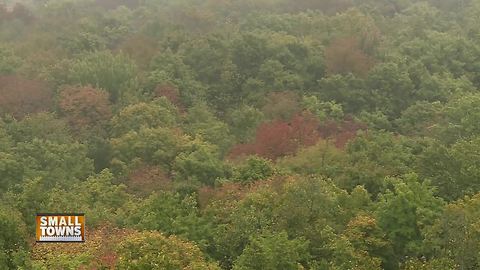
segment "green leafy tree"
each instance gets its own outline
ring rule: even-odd
[[[439,219],[437,219],[433,228],[426,242],[431,248],[433,258],[431,264],[435,265],[435,261],[444,262],[444,261],[458,269],[474,269],[480,266],[480,261],[477,255],[480,251],[480,234],[477,228],[478,220],[480,217],[480,195],[477,194],[471,197],[467,197],[451,203],[446,206]]]
[[[21,63],[21,62],[20,58],[15,55],[11,48],[8,47],[0,44],[0,75],[5,75],[14,73],[19,67]]]
[[[59,119],[54,113],[37,113],[39,114],[28,115],[23,120],[7,119],[8,123],[6,127],[13,140],[17,142],[23,142],[32,141],[36,138],[42,140],[46,140],[58,143],[69,143],[73,142],[71,132],[65,120]]]
[[[9,191],[2,196],[3,202],[10,207],[15,207],[12,209],[17,209],[21,213],[22,221],[27,225],[29,230],[34,230],[34,224],[35,220],[30,217],[35,217],[35,214],[43,211],[46,207],[49,196],[49,190],[47,181],[46,181],[41,178],[35,178],[33,179],[27,179],[23,180],[22,184],[19,189]]]
[[[393,252],[391,244],[387,239],[386,235],[378,225],[377,219],[370,214],[365,214],[361,213],[348,222],[344,235],[358,253],[359,255],[363,253],[364,255],[368,254],[372,262],[378,261],[379,258],[382,262],[383,269],[393,269],[397,266],[393,262]]]
[[[355,113],[364,110],[375,108],[370,102],[371,95],[367,95],[365,92],[365,81],[351,74],[343,75],[338,74],[322,78],[318,81],[318,85],[321,101],[334,101],[338,104],[341,105],[345,113]]]
[[[31,142],[24,142],[18,143],[15,149],[18,162],[24,165],[24,178],[32,178],[41,177],[48,181],[48,186],[52,187],[57,184],[66,187],[81,179],[84,179],[93,172],[93,161],[87,157],[87,150],[85,146],[79,143],[67,143],[63,144],[34,138]]]
[[[127,133],[130,131],[139,131],[141,127],[149,128],[168,127],[173,127],[177,121],[177,110],[174,105],[169,102],[166,98],[162,97],[154,100],[154,101],[147,103],[138,103],[130,105],[124,108],[113,117],[111,121],[111,132],[113,136],[118,137]]]
[[[301,107],[299,103],[299,97],[295,93],[286,91],[284,92],[274,92],[269,94],[262,109],[263,113],[268,120],[283,120],[287,121],[291,119],[295,114],[301,111]]]
[[[479,107],[480,101],[480,94],[470,94],[452,100],[446,105],[444,110],[445,120],[440,122],[441,124],[438,131],[441,140],[449,144],[451,144],[460,139],[466,139],[474,137],[480,133],[480,126],[476,120],[480,113]]]
[[[223,163],[219,158],[216,147],[200,141],[198,140],[194,140],[185,147],[187,147],[186,151],[179,153],[175,160],[174,159],[173,169],[175,177],[179,182],[184,181],[195,183],[200,183],[213,186],[217,178],[223,177],[226,169]]]
[[[12,147],[14,142],[13,139],[9,133],[7,124],[5,123],[3,119],[0,118],[0,150],[3,151],[8,151]]]
[[[120,222],[117,217],[131,200],[130,196],[126,191],[126,186],[122,184],[115,184],[113,174],[107,169],[96,175],[92,175],[82,182],[78,184],[71,190],[67,190],[59,193],[70,193],[63,202],[61,197],[52,196],[49,202],[51,211],[68,212],[78,212],[83,211],[88,217],[89,226],[93,227],[103,222],[109,222],[113,223]],[[76,205],[72,201],[78,201],[75,209],[69,208]],[[60,207],[55,210],[54,207]]]
[[[260,185],[255,191],[245,195],[237,202],[229,202],[230,207],[225,207],[226,202],[211,205],[210,209],[215,210],[213,219],[223,221],[217,228],[214,235],[215,253],[224,267],[230,267],[250,242],[250,238],[262,232],[268,231],[274,233],[285,231],[290,239],[303,237],[310,242],[308,246],[308,253],[312,256],[310,262],[333,261],[332,253],[335,247],[329,248],[325,247],[337,236],[327,236],[324,230],[327,227],[337,230],[344,228],[350,219],[361,209],[368,209],[371,202],[365,190],[356,189],[351,195],[337,188],[330,181],[312,177],[289,177],[285,178],[277,177]],[[335,235],[335,230],[331,233]]]
[[[197,137],[209,143],[217,146],[222,155],[226,153],[233,144],[233,137],[229,129],[228,125],[216,118],[214,114],[209,109],[206,104],[200,103],[189,109],[185,125],[185,129],[187,133],[196,138]]]
[[[159,231],[167,235],[175,235],[184,237],[196,243],[204,249],[207,245],[212,232],[209,221],[203,216],[194,197],[191,195],[184,197],[177,193],[163,192],[159,193],[150,195],[146,200],[131,206],[126,212],[125,225],[137,228],[143,230],[154,230]]]
[[[233,268],[235,270],[242,270],[259,269],[272,270],[277,269],[294,270],[303,269],[301,262],[306,260],[308,257],[308,242],[301,238],[297,239],[289,239],[287,233],[283,232],[278,233],[264,233],[257,236],[253,236],[250,242],[235,262]]]
[[[242,183],[246,184],[254,182],[258,180],[267,179],[272,176],[273,176],[275,172],[275,168],[271,161],[257,156],[250,156],[241,164],[235,168],[234,178]]]
[[[337,148],[333,143],[328,140],[320,140],[316,145],[305,148],[299,150],[295,156],[286,157],[279,161],[280,167],[283,168],[288,169],[296,173],[306,175],[312,175],[312,174],[325,176],[334,179],[344,171],[347,156],[344,152]]]
[[[323,102],[319,100],[316,96],[304,96],[302,100],[302,104],[303,108],[319,118],[320,120],[324,120],[328,118],[339,120],[343,118],[344,116],[343,110],[341,105],[337,104],[334,102]]]
[[[169,49],[168,49],[154,57],[151,61],[150,68],[151,70],[147,76],[148,84],[152,90],[158,85],[171,84],[179,89],[180,98],[183,104],[190,106],[205,99],[206,93],[206,86],[197,80],[196,80],[193,72],[183,61],[181,55],[176,54]]]
[[[27,258],[26,252],[27,250],[27,231],[24,222],[22,221],[20,213],[3,203],[0,206],[0,267],[4,269],[22,269],[25,265]]]
[[[434,190],[425,182],[421,183],[416,174],[410,174],[398,179],[390,179],[393,185],[393,188],[380,196],[375,213],[379,226],[386,234],[387,238],[391,241],[396,261],[401,263],[408,255],[408,257],[425,252],[423,241],[429,229],[434,223],[435,219],[440,216],[444,201],[434,196]]]
[[[398,117],[403,110],[410,106],[414,98],[414,85],[404,65],[393,63],[383,63],[374,67],[370,73],[366,81],[366,86],[374,99],[370,101],[370,106],[382,112],[391,118]]]
[[[458,78],[448,72],[430,74],[424,71],[420,72],[412,68],[409,72],[411,77],[418,76],[414,83],[418,84],[418,91],[416,95],[418,99],[433,102],[439,101],[446,102],[458,95],[473,93],[475,91],[475,87],[472,82],[464,75]],[[417,73],[427,73],[423,75],[417,75]]]
[[[447,258],[437,258],[426,261],[421,259],[413,259],[406,262],[402,268],[402,270],[443,270],[458,269],[459,265],[452,261],[451,259]]]
[[[444,107],[440,102],[435,102],[431,103],[425,102],[417,102],[417,103],[409,107],[402,112],[401,116],[395,122],[398,126],[399,130],[404,134],[411,135],[426,135],[435,134],[435,129],[438,125],[439,118],[443,115]]]
[[[448,200],[453,200],[461,198],[465,195],[473,195],[480,191],[480,184],[478,181],[478,175],[480,167],[477,157],[480,152],[479,145],[480,141],[480,137],[475,137],[469,140],[463,140],[459,141],[450,147],[448,147],[436,141],[429,147],[425,151],[419,158],[419,172],[425,177],[431,180],[431,183],[437,187],[439,195]]]
[[[166,237],[157,232],[141,232],[130,235],[120,242],[117,249],[119,257],[117,265],[118,269],[136,269],[140,270],[155,269],[175,270],[180,269],[186,270],[191,269],[198,270],[202,269],[215,270],[220,269],[216,264],[207,262],[202,253],[194,244],[184,241],[174,236]]]
[[[21,163],[17,159],[14,154],[6,152],[0,152],[0,173],[2,177],[0,181],[0,193],[8,190],[8,188],[12,187],[17,184],[21,183],[22,179],[23,171],[23,167]]]
[[[432,73],[451,73],[455,79],[465,75],[474,85],[478,85],[478,76],[474,71],[478,68],[476,60],[478,52],[480,48],[476,43],[463,36],[450,35],[441,31],[426,31],[422,24],[427,23],[433,24],[440,19],[436,13],[439,12],[430,6],[420,4],[411,9],[412,13],[417,13],[409,19],[407,14],[401,18],[405,20],[409,20],[407,34],[410,29],[414,32],[425,32],[421,34],[411,32],[411,36],[405,36],[403,37],[411,40],[406,40],[399,48],[402,52],[407,52],[408,57],[420,62]],[[433,20],[429,22],[425,21]]]
[[[258,74],[258,79],[264,82],[265,86],[268,90],[272,90],[283,91],[293,89],[301,89],[303,85],[302,84],[303,82],[299,75],[289,72],[281,62],[277,60],[267,60],[260,66]]]
[[[73,84],[73,85],[78,84],[85,86],[91,85],[96,88],[104,89],[109,93],[111,101],[115,102],[121,99],[125,99],[129,97],[128,91],[136,87],[137,73],[135,64],[126,56],[122,54],[115,55],[110,52],[97,52],[88,54],[81,58],[73,60],[69,65],[67,73],[63,75],[64,77],[59,78],[62,83]]]
[[[362,250],[356,250],[353,244],[349,241],[347,237],[343,236],[331,236],[329,241],[326,245],[326,249],[331,252],[331,259],[328,259],[328,262],[324,262],[320,264],[319,268],[336,269],[358,269],[365,270],[369,269],[376,270],[382,269],[381,265],[381,261],[379,258],[370,256],[368,253]],[[314,265],[317,267],[318,264]]]
[[[237,141],[241,143],[246,143],[254,137],[258,125],[262,122],[264,117],[263,113],[259,110],[251,106],[243,105],[238,108],[231,111],[227,114],[227,118],[226,120],[229,125],[231,132],[236,138]]]
[[[414,140],[407,137],[397,136],[392,133],[382,131],[378,132],[377,131],[361,133],[357,138],[349,143],[346,148],[348,165],[344,176],[339,177],[338,181],[342,187],[351,188],[357,185],[364,185],[369,192],[375,195],[385,190],[386,184],[384,180],[385,176],[395,176],[408,173],[413,171],[416,165],[417,155],[423,151],[426,143],[420,140]]]
[[[220,202],[210,206],[209,211],[214,212],[213,220],[219,223],[214,231],[214,255],[219,261],[223,268],[231,268],[236,258],[241,255],[244,249],[249,242],[249,238],[260,231],[268,230],[274,224],[273,210],[278,203],[275,198],[278,196],[278,193],[269,189],[247,194],[244,199],[239,202]]]
[[[34,261],[31,266],[33,270],[45,270],[49,269],[60,270],[60,269],[65,270],[73,270],[77,269],[86,265],[91,261],[93,256],[88,253],[85,253],[73,256],[70,254],[58,254],[55,256],[49,256],[46,260],[42,261]]]
[[[141,127],[139,131],[131,131],[120,137],[111,139],[112,155],[113,155],[112,164],[116,171],[114,172],[123,172],[133,167],[138,163],[143,162],[150,164],[160,165],[165,169],[170,170],[176,157],[184,148],[189,139],[177,131],[166,128],[153,128]]]

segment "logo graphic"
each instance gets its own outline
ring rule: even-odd
[[[85,218],[84,214],[70,214],[72,213],[64,214],[51,214],[39,213],[36,217],[36,242],[85,242]]]

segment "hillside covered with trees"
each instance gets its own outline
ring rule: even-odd
[[[0,0],[0,269],[67,270],[85,269],[248,270],[479,270],[480,259],[480,0],[38,0],[24,1]],[[81,244],[56,244],[34,243],[35,213],[49,213],[86,213],[87,241]]]

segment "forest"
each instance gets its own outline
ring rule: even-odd
[[[480,270],[480,0],[35,0],[0,0],[0,269],[39,270],[165,269],[175,270]],[[35,242],[35,213],[85,213],[87,240],[83,243],[39,243]]]

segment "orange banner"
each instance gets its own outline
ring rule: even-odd
[[[84,214],[67,214],[51,213],[47,214],[44,213],[36,215],[36,242],[85,242],[85,218]]]

